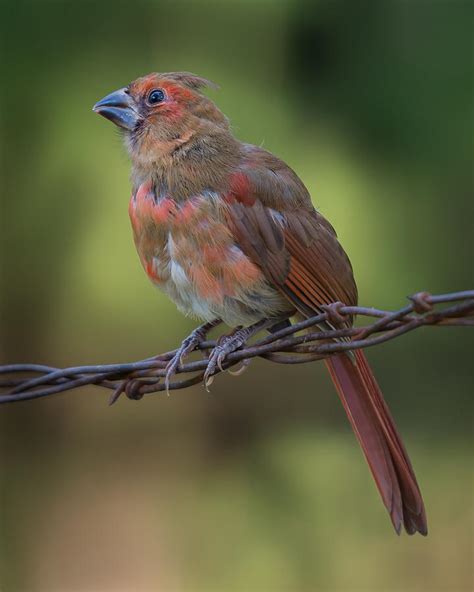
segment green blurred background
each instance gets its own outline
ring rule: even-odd
[[[189,70],[216,81],[222,89],[211,94],[231,119],[238,137],[264,146],[288,162],[306,182],[316,204],[333,223],[354,264],[362,304],[398,308],[408,294],[424,289],[440,293],[473,287],[472,134],[473,130],[472,1],[310,1],[29,2],[3,0],[1,7],[2,75],[2,361],[34,361],[57,365],[135,360],[174,347],[194,326],[149,284],[135,253],[128,221],[129,166],[118,134],[90,109],[99,98],[149,71]],[[429,538],[395,536],[336,395],[321,364],[285,368],[257,360],[242,377],[219,376],[209,394],[201,387],[107,407],[107,394],[94,389],[1,408],[1,457],[0,588],[3,592],[144,591],[456,591],[472,589],[472,337],[467,329],[425,329],[367,352],[408,445],[426,501],[430,530]]]

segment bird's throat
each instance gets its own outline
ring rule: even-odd
[[[178,138],[152,143],[144,137],[140,146],[128,147],[132,161],[132,181],[135,186],[139,186],[145,182],[151,180],[155,186],[163,187],[177,200],[186,199],[203,191],[213,191],[220,192],[226,188],[230,173],[240,160],[240,145],[230,133],[209,135],[200,134],[191,130],[183,133]]]

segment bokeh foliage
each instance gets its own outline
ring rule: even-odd
[[[128,163],[113,127],[90,112],[95,100],[149,71],[190,70],[218,82],[222,90],[212,93],[242,139],[265,146],[287,161],[302,176],[319,208],[332,221],[353,262],[363,304],[397,308],[405,295],[423,289],[440,292],[472,287],[472,140],[473,134],[472,3],[457,1],[211,1],[68,2],[3,0],[1,9],[2,77],[1,95],[2,153],[2,360],[64,364],[137,359],[172,347],[194,326],[148,284],[134,251],[127,217]],[[282,368],[256,361],[241,378],[218,377],[209,396],[202,388],[107,408],[104,396],[92,390],[1,409],[2,457],[1,462],[0,585],[5,591],[134,590],[224,591],[395,590],[471,590],[472,488],[469,459],[472,448],[472,338],[465,329],[428,329],[369,351],[370,358],[410,449],[426,500],[431,532],[428,538],[396,539],[323,367]]]

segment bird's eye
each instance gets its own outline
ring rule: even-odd
[[[161,89],[154,89],[149,93],[148,98],[148,103],[152,105],[155,104],[161,103],[165,98],[165,94],[163,90]]]

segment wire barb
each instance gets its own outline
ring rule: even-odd
[[[269,335],[265,334],[252,344],[246,342],[237,350],[230,354],[214,370],[213,377],[220,372],[239,365],[246,369],[252,358],[259,357],[279,364],[300,364],[322,359],[336,353],[375,346],[424,326],[474,326],[474,289],[460,292],[436,295],[425,292],[419,292],[409,297],[410,304],[396,311],[389,311],[357,306],[347,306],[339,302],[326,306],[320,314],[283,328]],[[77,366],[63,369],[37,364],[13,364],[0,366],[0,404],[40,398],[90,385],[94,385],[111,390],[110,404],[115,403],[123,392],[129,399],[138,400],[147,394],[186,388],[202,382],[208,365],[208,357],[182,363],[176,369],[176,373],[184,376],[167,384],[167,368],[178,349],[136,362],[117,364]],[[360,327],[341,328],[345,319],[358,316],[373,320]],[[217,340],[200,341],[195,350],[209,353],[217,344]],[[332,322],[337,327],[332,330],[314,330],[324,321]]]

